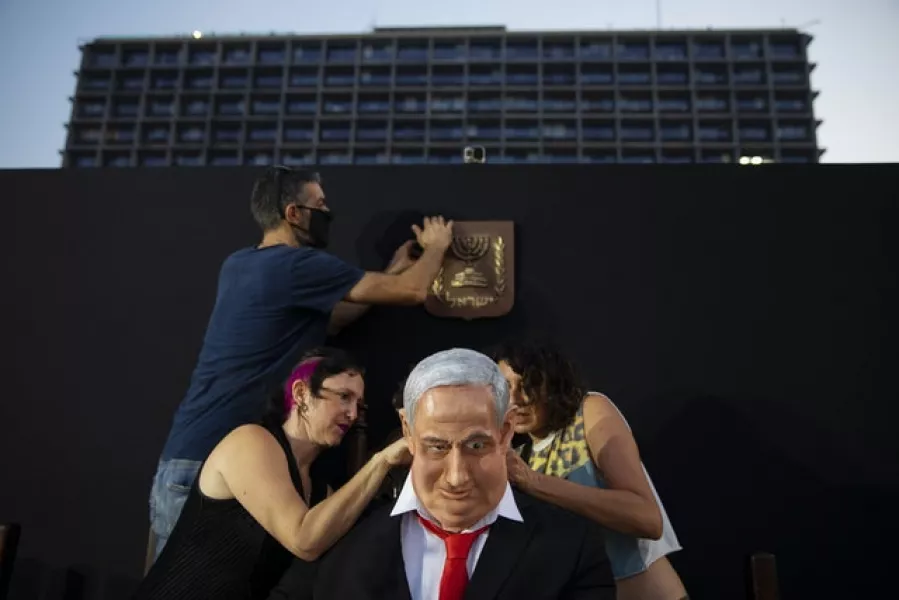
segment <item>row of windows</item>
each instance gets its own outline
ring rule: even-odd
[[[130,90],[175,90],[245,89],[249,87],[260,89],[339,87],[389,87],[521,86],[624,85],[740,85],[807,85],[807,67],[802,63],[787,63],[773,66],[769,72],[764,64],[705,65],[685,66],[663,65],[636,65],[624,66],[585,65],[520,66],[484,65],[465,68],[435,68],[431,71],[412,67],[382,68],[331,68],[326,70],[294,68],[285,73],[280,69],[237,69],[173,71],[167,70],[149,72],[128,70],[115,73],[108,71],[83,73],[79,81],[80,89],[87,91]]]
[[[427,153],[414,149],[388,151],[375,148],[352,153],[333,151],[284,150],[279,155],[270,149],[243,152],[222,150],[173,152],[171,157],[165,152],[143,151],[133,158],[130,152],[107,151],[101,154],[73,152],[67,158],[70,167],[186,166],[265,166],[278,163],[290,166],[355,164],[360,165],[395,164],[462,164],[460,152],[449,150],[431,150]],[[587,148],[559,148],[543,152],[529,149],[487,149],[488,163],[614,163],[637,164],[666,163],[676,164],[703,163],[735,163],[743,156],[759,156],[766,162],[772,161],[775,154],[772,148],[758,147],[745,147],[734,151],[722,149],[624,149],[619,152],[613,149]],[[783,149],[776,161],[787,163],[817,163],[817,153],[813,151]]]
[[[366,97],[361,95],[357,103],[349,96],[324,96],[320,100],[314,96],[295,96],[286,98],[258,96],[247,100],[239,96],[221,96],[211,100],[206,97],[183,96],[177,101],[171,97],[147,97],[142,104],[139,98],[118,98],[109,103],[109,113],[105,99],[79,99],[74,109],[75,116],[84,119],[135,118],[141,115],[148,118],[199,117],[213,116],[239,118],[248,116],[317,115],[388,114],[392,112],[409,115],[475,113],[593,113],[622,112],[645,113],[657,111],[664,113],[710,112],[725,113],[735,110],[741,113],[768,113],[772,107],[777,114],[806,113],[811,103],[807,94],[776,92],[771,102],[767,93],[736,94],[733,99],[729,93],[698,93],[680,93],[582,94],[578,100],[577,95],[545,95],[541,98],[536,94],[506,95],[450,95],[440,96],[412,95],[392,100],[388,95]]]
[[[73,130],[72,145],[92,145],[104,142],[108,145],[157,144],[202,144],[206,143],[227,144],[270,142],[280,141],[287,144],[301,142],[348,142],[352,140],[363,143],[388,140],[433,142],[506,140],[510,142],[521,141],[562,140],[649,142],[733,141],[768,142],[775,140],[793,142],[813,141],[813,125],[805,121],[742,121],[735,123],[726,120],[690,121],[606,121],[564,122],[523,121],[502,124],[495,122],[473,123],[434,121],[427,128],[419,122],[395,122],[392,127],[385,122],[360,122],[354,129],[349,123],[321,124],[317,131],[313,123],[286,123],[280,130],[276,124],[257,124],[244,128],[238,123],[218,123],[208,128],[205,123],[182,123],[173,128],[168,125],[144,124],[139,128],[133,124],[106,128],[83,128]]]
[[[254,62],[272,65],[330,62],[339,63],[403,61],[408,62],[503,60],[655,60],[721,59],[756,60],[765,58],[790,60],[803,57],[803,45],[797,37],[765,40],[762,36],[735,37],[728,42],[724,38],[698,39],[613,40],[606,38],[483,39],[422,39],[365,41],[357,40],[297,41],[289,46],[284,42],[225,42],[220,45],[198,42],[182,45],[159,42],[152,49],[144,45],[124,45],[119,54],[116,47],[97,45],[88,48],[85,63],[89,67],[103,67],[188,64],[193,65],[240,65]]]

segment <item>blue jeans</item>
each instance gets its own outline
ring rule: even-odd
[[[186,501],[188,494],[198,475],[202,464],[201,461],[178,459],[160,460],[154,479],[149,501],[151,526],[156,538],[155,559],[159,556],[169,537],[177,521]]]

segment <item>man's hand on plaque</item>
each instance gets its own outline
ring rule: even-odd
[[[444,251],[451,245],[453,237],[453,220],[447,221],[441,216],[434,217],[426,217],[421,228],[413,224],[412,229],[418,242],[423,249],[433,248]]]

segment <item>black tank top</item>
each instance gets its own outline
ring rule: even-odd
[[[266,597],[293,561],[293,556],[252,517],[236,499],[220,500],[207,497],[199,490],[199,475],[189,494],[179,518],[165,547],[135,594],[134,600],[252,600]],[[301,477],[287,439],[280,425],[268,422],[265,427],[276,439],[286,453],[291,479],[298,493],[303,497]],[[310,477],[312,484],[310,508],[326,497],[326,478],[318,476],[315,462]],[[314,572],[313,564],[309,564],[310,578]]]

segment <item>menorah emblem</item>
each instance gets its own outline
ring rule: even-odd
[[[442,266],[432,283],[425,304],[425,309],[434,316],[469,320],[488,317],[498,317],[508,314],[514,304],[514,223],[510,221],[455,221],[453,240]]]
[[[454,236],[451,247],[453,254],[466,264],[465,268],[454,275],[450,283],[452,288],[471,287],[485,288],[488,284],[488,280],[484,275],[475,269],[474,264],[485,256],[490,246],[490,236],[484,235],[469,235],[465,236]]]

